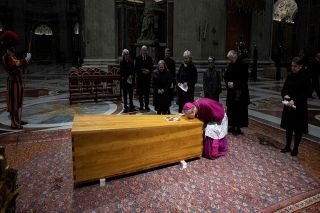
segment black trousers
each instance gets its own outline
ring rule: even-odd
[[[128,109],[128,99],[127,99],[129,95],[129,102],[130,108],[133,108],[134,107],[133,102],[133,85],[131,84],[126,83],[128,82],[123,82],[122,86],[123,92],[123,98],[124,108],[127,109]]]
[[[320,97],[320,91],[319,78],[320,76],[318,75],[313,75],[312,78],[312,86],[314,91],[315,89],[315,91],[317,95],[319,99]]]
[[[150,81],[141,81],[143,82],[139,82],[138,91],[140,106],[140,108],[147,107],[145,108],[149,107],[149,103],[150,89]]]
[[[287,128],[286,131],[286,148],[289,149],[291,148],[291,143],[293,135],[293,131],[295,133],[294,142],[294,146],[293,150],[298,151],[299,145],[301,141],[302,137],[302,131],[298,130],[293,130],[293,128]]]

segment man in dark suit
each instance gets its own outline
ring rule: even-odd
[[[150,85],[151,76],[153,69],[153,63],[152,58],[148,55],[148,51],[147,46],[143,45],[141,49],[141,54],[136,58],[135,65],[135,71],[137,74],[137,81],[138,79],[137,86],[138,94],[139,98],[140,106],[139,110],[144,110],[144,106],[146,111],[150,111],[149,105]]]

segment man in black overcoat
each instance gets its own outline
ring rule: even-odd
[[[137,75],[137,87],[139,99],[140,106],[139,110],[144,110],[144,106],[146,111],[150,111],[149,104],[149,99],[151,83],[150,84],[153,68],[153,63],[152,58],[148,55],[148,51],[147,46],[143,45],[141,49],[141,54],[136,58],[135,65],[135,71]]]
[[[225,74],[225,79],[227,91],[227,98],[226,102],[228,119],[230,128],[230,132],[235,135],[243,134],[241,130],[242,127],[248,127],[248,106],[250,102],[249,92],[248,85],[248,65],[241,60],[239,60],[237,52],[233,50],[230,50],[227,55],[227,57],[230,62],[227,70]]]

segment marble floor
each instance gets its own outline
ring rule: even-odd
[[[96,113],[103,114],[121,114],[123,104],[119,101],[82,102],[69,105],[68,81],[67,74],[69,69],[64,69],[58,65],[51,65],[47,66],[41,65],[30,65],[26,71],[24,78],[25,86],[25,94],[23,112],[23,119],[29,123],[21,130],[11,130],[7,112],[6,111],[5,91],[6,79],[6,74],[2,69],[0,73],[0,134],[13,134],[18,131],[24,131],[28,130],[37,131],[64,129],[71,128],[74,114],[92,114]],[[280,91],[285,79],[278,81],[259,76],[256,82],[250,81],[249,83],[251,102],[249,106],[249,114],[250,118],[278,128],[279,126],[282,110]],[[304,135],[306,138],[320,144],[320,99],[308,99],[309,111],[309,134]],[[171,111],[172,114],[178,114],[178,108],[173,100]],[[221,101],[225,103],[226,92],[224,88],[221,97]],[[197,84],[198,91],[197,96],[201,97],[201,83]],[[154,109],[151,105],[151,114],[155,113]],[[138,102],[135,98],[134,103],[138,107]]]

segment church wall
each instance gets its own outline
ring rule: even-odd
[[[175,58],[181,59],[183,52],[187,49],[191,50],[194,60],[206,59],[209,55],[213,55],[217,58],[224,58],[225,53],[224,48],[225,44],[226,24],[226,14],[225,7],[226,9],[225,1],[211,0],[203,0],[200,5],[199,2],[190,0],[178,0],[174,2],[174,16],[173,39],[173,49]]]
[[[205,2],[202,6],[203,12],[202,30],[201,43],[202,41],[201,50],[201,58],[207,59],[209,55],[215,56],[216,58],[223,59],[225,58],[225,53],[226,31],[226,6],[225,1],[214,1],[210,0]]]
[[[182,54],[186,49],[190,49],[195,60],[206,60],[208,55],[213,55],[218,59],[225,59],[226,51],[227,26],[226,1],[216,0],[203,0],[199,1],[189,0],[167,0],[168,11],[174,10],[167,16],[166,37],[162,42],[168,46],[172,46],[174,59],[182,60]],[[70,14],[69,4],[79,4],[79,0],[49,0],[45,1],[31,0],[2,0],[0,4],[0,20],[5,27],[16,30],[21,38],[21,45],[17,46],[18,51],[26,51],[29,30],[39,24],[48,24],[54,31],[51,53],[54,59],[57,52],[63,52],[69,61],[72,56],[72,25],[70,19],[80,13]],[[81,53],[86,63],[107,64],[116,63],[121,50],[125,46],[130,46],[134,41],[138,34],[127,38],[123,36],[118,38],[118,23],[116,1],[102,0],[80,0],[79,12],[81,9],[80,30]],[[320,36],[319,20],[317,16],[320,5],[318,0],[295,0],[298,4],[298,12],[294,25],[290,26],[287,42],[289,47],[287,51],[288,57],[306,53],[312,54],[319,51],[320,45]],[[252,13],[250,39],[248,49],[252,50],[255,43],[258,48],[259,60],[268,60],[275,41],[272,41],[272,32],[274,35],[277,28],[272,21],[273,0],[266,0],[266,9],[258,13]],[[124,18],[121,29],[131,32],[130,27],[137,27],[132,23],[126,23]],[[137,11],[125,8],[126,19],[134,20],[129,15]],[[134,49],[132,45],[127,48]],[[32,47],[35,51],[36,44]]]
[[[219,46],[224,46],[224,42],[219,40],[223,40],[225,31],[225,26],[223,10],[221,10],[221,5],[224,1],[215,1],[209,0],[203,1],[203,5],[191,0],[183,1],[174,1],[174,16],[173,39],[174,56],[178,56],[181,58],[184,50],[189,49],[192,51],[194,60],[207,58],[208,55],[214,55],[217,57],[222,54],[221,52],[223,48],[219,50]]]
[[[201,23],[201,6],[198,1],[190,0],[175,0],[174,3],[174,16],[173,39],[173,53],[174,57],[178,59],[182,58],[183,52],[188,49],[192,52],[194,59],[200,58],[201,52],[201,43],[199,38]]]

